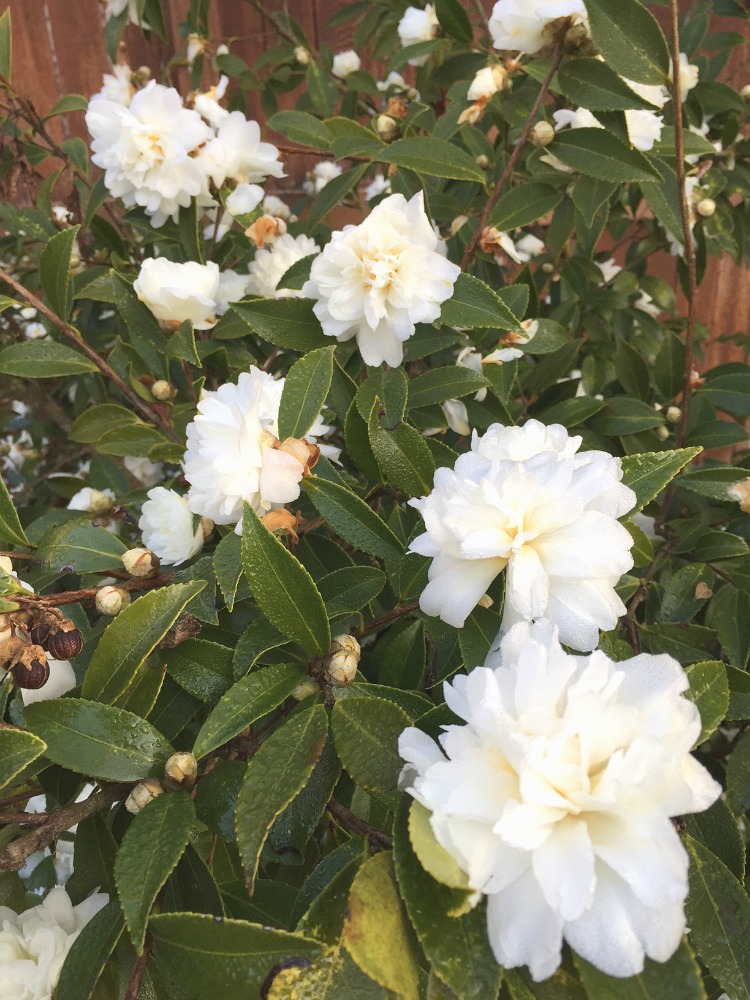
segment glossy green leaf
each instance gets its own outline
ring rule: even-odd
[[[96,443],[105,434],[114,430],[120,430],[125,426],[132,425],[145,428],[147,426],[130,410],[117,404],[107,403],[87,408],[74,422],[69,433],[72,440],[82,443]]]
[[[332,712],[331,723],[335,745],[343,766],[355,782],[370,792],[387,792],[394,789],[403,763],[398,752],[398,739],[401,733],[412,724],[411,718],[394,703],[383,700],[377,702],[369,698],[348,697],[337,701]]]
[[[741,881],[745,875],[746,849],[742,833],[732,812],[724,798],[719,798],[708,810],[684,817],[687,833],[702,844],[725,864],[736,878]]]
[[[250,893],[256,878],[261,851],[274,820],[307,783],[322,752],[327,738],[328,724],[326,710],[320,705],[314,705],[281,724],[262,745],[250,760],[237,803],[236,814],[236,835]]]
[[[461,41],[468,42],[473,39],[473,29],[466,10],[459,0],[435,0],[435,12],[441,26],[447,35]]]
[[[418,376],[412,381],[409,392],[409,404],[412,409],[427,406],[475,393],[490,384],[488,379],[481,374],[470,369],[457,365],[431,369]]]
[[[245,320],[254,332],[264,340],[278,347],[304,352],[331,345],[329,339],[324,335],[319,322],[312,310],[313,300],[293,297],[288,298],[247,300],[232,306],[232,310]]]
[[[317,510],[340,537],[360,550],[383,559],[400,558],[403,554],[403,546],[382,519],[358,496],[339,484],[315,476],[303,479],[302,488]]]
[[[230,688],[233,680],[232,660],[233,652],[231,648],[212,641],[201,639],[190,639],[173,648],[162,651],[160,655],[162,662],[166,663],[168,673],[183,689],[199,700],[213,705]]]
[[[43,754],[47,748],[43,740],[28,732],[11,728],[0,728],[0,789],[7,785],[31,763]]]
[[[161,776],[164,764],[173,751],[172,747],[150,723],[124,710],[86,700],[62,698],[35,703],[24,708],[24,718],[28,729],[47,744],[45,755],[53,762],[72,771],[103,780],[129,782],[152,776]]]
[[[82,354],[66,346],[47,339],[41,340],[27,340],[22,342],[11,344],[0,351],[0,373],[21,378],[50,378],[84,374],[97,371],[97,367]]]
[[[196,758],[201,758],[230,740],[244,729],[275,708],[285,700],[304,675],[302,667],[296,664],[283,663],[272,665],[248,674],[243,677],[226,692],[211,713],[197,735],[193,751]]]
[[[16,545],[30,547],[30,543],[22,527],[14,505],[2,476],[0,476],[0,540]]]
[[[439,844],[431,827],[430,812],[417,801],[412,801],[409,812],[408,829],[411,846],[421,865],[436,882],[453,889],[465,890],[469,888],[467,875],[458,865],[454,857]]]
[[[296,935],[240,920],[220,919],[207,915],[180,913],[165,913],[152,917],[148,927],[154,941],[153,951],[157,962],[193,1000],[205,1000],[209,997],[220,997],[224,1000],[249,1000],[260,995],[260,989],[272,969],[292,957],[301,965],[317,958],[323,953],[323,946],[318,942]]]
[[[413,426],[403,423],[393,430],[385,430],[378,422],[374,406],[368,424],[369,442],[384,479],[392,486],[410,496],[423,496],[431,491],[435,468],[431,453],[422,435]]]
[[[115,534],[102,527],[92,525],[89,521],[64,521],[47,530],[38,541],[37,556],[53,570],[59,572],[68,567],[76,573],[94,572],[122,567],[121,557],[127,548]]]
[[[76,225],[58,233],[49,240],[41,254],[39,266],[39,277],[48,303],[54,312],[63,320],[67,320],[72,306],[73,296],[70,268],[70,262],[73,248],[80,226]]]
[[[301,438],[306,435],[319,416],[328,395],[332,379],[335,344],[307,353],[291,367],[284,382],[278,418],[279,438],[283,440],[288,437]]]
[[[142,953],[149,916],[157,895],[174,869],[186,847],[195,822],[195,810],[190,793],[183,791],[164,793],[151,801],[135,816],[123,837],[115,863],[115,878],[120,902],[130,937],[137,953]]]
[[[457,279],[452,297],[442,304],[441,321],[447,325],[470,329],[477,328],[490,328],[502,330],[515,330],[519,328],[521,321],[508,307],[493,289],[476,277],[463,273]]]
[[[319,579],[318,586],[325,603],[328,614],[332,617],[357,611],[376,597],[384,588],[386,581],[385,574],[374,567],[364,566],[352,566],[339,569]]]
[[[531,181],[512,188],[501,195],[490,216],[490,223],[502,231],[507,231],[530,224],[554,210],[563,198],[563,192],[542,183]]]
[[[750,655],[750,594],[743,590],[729,588],[729,592],[715,612],[712,622],[717,631],[722,650],[726,655],[732,665],[740,669],[745,669]]]
[[[203,580],[190,583],[179,583],[144,594],[121,611],[107,627],[99,640],[86,671],[82,688],[82,697],[111,704],[124,692],[135,676],[139,668],[172,626],[186,606],[205,586]]]
[[[11,11],[9,6],[0,17],[0,78],[7,82],[11,81],[12,55]]]
[[[296,642],[311,654],[325,655],[330,647],[330,631],[323,601],[309,573],[301,564],[265,526],[246,503],[243,520],[242,551],[244,569],[254,597],[269,620],[280,632]]]
[[[471,156],[454,144],[446,140],[430,136],[412,136],[397,140],[377,153],[376,157],[379,161],[408,169],[420,174],[436,177],[467,181],[474,181],[484,185],[486,179],[484,173]]]
[[[742,817],[750,808],[750,731],[745,731],[734,746],[728,762],[726,771],[727,789],[727,800],[732,810],[738,817]]]
[[[637,501],[632,513],[640,510],[658,495],[661,491],[702,449],[698,447],[692,447],[665,452],[647,453],[626,456],[622,459],[623,475],[623,482],[636,493]]]
[[[116,899],[111,899],[108,904],[93,917],[83,928],[73,943],[65,959],[55,991],[55,1000],[89,1000],[103,971],[113,952],[124,930],[124,921],[120,906]]]
[[[605,974],[576,955],[575,964],[588,996],[600,1000],[706,1000],[699,967],[687,942],[683,940],[677,952],[664,964],[647,958],[644,971],[639,975],[623,979],[616,979]]]
[[[351,191],[355,189],[364,175],[368,167],[366,162],[344,171],[337,176],[328,181],[316,196],[310,208],[308,215],[308,229],[311,229],[320,223],[332,211],[344,201]]]
[[[614,5],[608,0],[587,0],[586,10],[594,43],[604,57],[604,61],[616,72],[628,79],[645,84],[665,84],[670,64],[667,43],[656,19],[638,0],[623,0]]]
[[[329,149],[332,139],[332,134],[322,121],[309,113],[295,110],[287,110],[278,112],[270,117],[266,123],[269,128],[285,134],[294,142],[321,149]]]
[[[686,670],[690,683],[690,689],[684,694],[697,705],[701,716],[702,730],[696,746],[705,741],[716,729],[726,715],[729,703],[729,690],[725,666],[722,661],[702,661],[690,665]]]
[[[582,174],[607,181],[622,183],[629,182],[650,182],[662,179],[658,171],[644,154],[627,146],[604,129],[587,127],[568,130],[558,133],[549,149],[565,165]]]
[[[647,101],[630,88],[624,80],[606,63],[594,58],[577,57],[565,61],[558,72],[558,77],[561,89],[571,103],[594,112],[633,109],[642,109],[656,111],[657,107]]]

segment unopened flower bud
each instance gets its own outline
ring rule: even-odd
[[[146,779],[135,786],[125,801],[125,807],[127,811],[133,814],[138,814],[149,803],[164,792],[164,790],[160,782],[155,779]]]
[[[336,637],[332,640],[330,651],[325,663],[325,673],[327,678],[333,685],[344,687],[352,683],[356,675],[361,655],[360,645],[355,637],[349,634],[344,634]]]
[[[172,385],[167,381],[162,379],[154,382],[151,387],[151,393],[154,399],[160,402],[166,402],[172,400],[176,395],[176,391]]]
[[[261,523],[272,533],[278,533],[284,535],[290,535],[296,541],[298,538],[298,522],[297,517],[285,508],[278,508],[261,517]]]
[[[113,586],[104,586],[99,589],[96,594],[95,601],[96,609],[101,615],[110,616],[115,616],[121,612],[130,602],[130,596],[126,590]]]
[[[108,512],[112,507],[113,503],[112,498],[105,493],[97,489],[91,489],[88,508],[91,513],[100,514]]]
[[[712,217],[716,210],[716,204],[714,200],[710,198],[701,199],[696,206],[696,210],[699,215],[705,218]]]
[[[250,225],[245,231],[245,235],[255,243],[257,249],[263,248],[265,244],[272,244],[277,238],[287,233],[287,227],[285,221],[278,217],[267,215],[263,215]]]
[[[480,607],[488,609],[492,607],[494,603],[493,599],[486,593],[479,599],[477,603]]]
[[[226,44],[222,43],[217,48],[215,53],[216,57],[218,57],[229,54],[230,51],[229,48]]]
[[[451,236],[455,236],[456,234],[463,226],[468,220],[468,215],[459,215],[452,220],[450,227],[450,232]]]
[[[197,776],[198,766],[196,758],[190,752],[177,752],[167,759],[164,770],[165,782],[171,788],[192,788]]]
[[[550,262],[546,262],[541,265],[541,269],[544,273],[549,274],[554,274],[555,270],[554,265]]]
[[[12,665],[10,671],[17,687],[29,690],[36,690],[44,686],[49,679],[50,671],[45,652],[40,646],[29,644],[24,647],[20,655]]]
[[[690,377],[690,385],[692,390],[695,391],[696,390],[705,383],[705,378],[701,376],[697,370],[691,370]]]
[[[375,122],[375,126],[379,136],[385,143],[390,143],[397,139],[400,133],[400,126],[397,120],[385,114],[381,114],[376,117]]]
[[[746,84],[739,90],[739,95],[745,102],[750,103],[750,84]]]
[[[305,66],[309,64],[310,60],[310,52],[303,46],[297,46],[294,50],[294,56],[296,61],[301,65]]]
[[[552,125],[546,121],[540,121],[535,124],[530,133],[529,140],[534,146],[545,147],[549,145],[555,137],[555,131]]]
[[[201,517],[200,526],[204,541],[207,541],[213,532],[215,525],[213,520],[207,517]]]
[[[746,513],[750,513],[750,477],[732,484],[727,489],[727,495],[728,499],[738,502],[742,511]]]
[[[680,407],[672,405],[667,407],[665,415],[668,422],[674,424],[678,424],[682,416],[682,411]]]
[[[568,54],[580,54],[585,50],[585,55],[593,48],[591,39],[585,24],[579,22],[571,26],[566,32],[563,41],[563,45],[564,51]]]
[[[291,696],[297,701],[302,701],[319,691],[318,684],[310,677],[304,677],[291,692]]]
[[[158,571],[160,564],[158,557],[148,549],[142,547],[138,547],[127,551],[121,558],[125,569],[129,574],[135,577],[144,578],[154,576]]]
[[[485,170],[489,169],[491,164],[489,158],[485,154],[481,154],[476,157],[475,162],[481,169]]]
[[[668,439],[670,435],[669,429],[665,425],[661,425],[656,428],[655,432],[657,437],[660,441],[664,441]]]

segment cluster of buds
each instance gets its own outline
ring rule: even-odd
[[[152,801],[167,790],[177,791],[181,789],[190,790],[194,785],[197,777],[198,767],[196,758],[190,752],[177,752],[169,757],[165,764],[163,780],[151,778],[139,782],[131,791],[125,802],[125,807],[131,814],[138,814]]]
[[[156,575],[160,566],[160,562],[157,556],[148,549],[142,547],[138,547],[129,550],[122,555],[122,563],[127,573],[134,577],[141,578],[149,578]]]
[[[350,634],[344,634],[335,637],[332,641],[329,653],[324,663],[324,670],[326,678],[331,684],[337,687],[345,687],[351,684],[355,679],[361,655],[361,648],[356,638]]]

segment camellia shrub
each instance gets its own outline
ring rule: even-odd
[[[100,92],[37,109],[13,82],[10,12],[0,18],[2,152],[2,491],[0,495],[0,1000],[387,1000],[705,1000],[750,998],[750,911],[745,866],[750,784],[750,460],[746,445],[750,374],[744,364],[705,365],[705,345],[743,332],[704,328],[695,316],[709,257],[744,258],[750,197],[747,95],[721,81],[741,34],[716,30],[713,15],[742,13],[734,2],[643,5],[636,0],[500,0],[493,6],[446,0],[416,8],[398,0],[342,5],[329,25],[353,28],[353,49],[315,48],[292,15],[268,12],[278,38],[253,67],[208,29],[211,0],[193,0],[163,80],[123,63],[122,31],[164,34],[160,0],[107,0],[107,43],[114,62]],[[55,116],[84,116],[89,139],[55,139]],[[675,258],[683,298],[654,271]],[[248,117],[248,95],[259,90],[264,122]]]

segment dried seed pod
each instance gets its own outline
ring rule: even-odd
[[[26,646],[11,667],[10,671],[17,686],[29,690],[35,690],[44,686],[49,679],[50,671],[45,652],[40,646],[31,644]]]
[[[80,654],[83,648],[83,638],[81,633],[72,622],[66,620],[65,625],[55,631],[51,632],[46,642],[45,647],[55,660],[71,660]]]

